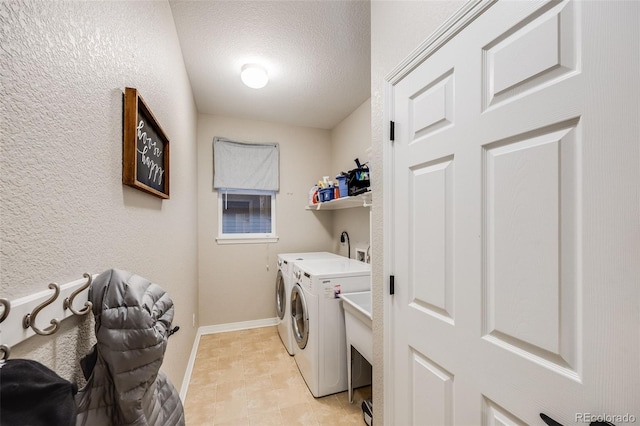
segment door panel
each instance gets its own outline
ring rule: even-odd
[[[411,304],[415,308],[449,323],[453,324],[453,271],[452,256],[453,236],[452,232],[453,176],[453,157],[446,157],[429,163],[416,166],[411,169],[409,188],[411,195],[411,211],[409,236],[412,247],[410,262],[413,266],[409,284],[412,289]],[[426,211],[429,215],[429,221],[423,217]]]
[[[506,424],[540,424],[540,411],[565,424],[575,423],[579,413],[633,414],[640,419],[640,287],[640,143],[640,86],[640,38],[637,22],[640,12],[638,2],[498,1],[392,86],[396,138],[393,144],[393,272],[396,284],[391,313],[392,334],[393,424]]]
[[[483,396],[483,413],[484,413],[482,426],[526,426],[527,424],[517,417],[494,402]]]
[[[484,146],[483,203],[485,210],[483,223],[484,299],[483,312],[485,336],[490,336],[490,341],[529,357],[535,357],[577,372],[577,357],[578,317],[581,311],[578,301],[576,264],[577,244],[577,200],[579,184],[578,167],[578,122],[573,121]]]
[[[411,392],[413,396],[412,424],[430,424],[446,426],[453,424],[453,375],[428,359],[418,352],[411,351],[411,362],[413,382]]]
[[[518,21],[505,31],[500,33],[482,48],[483,62],[483,78],[484,108],[495,105],[515,97],[525,95],[533,90],[538,90],[578,70],[578,54],[577,49],[580,44],[580,34],[576,25],[576,7],[571,2],[565,2],[559,5],[553,2],[548,2],[530,14],[518,14]]]
[[[411,112],[411,124],[414,134],[414,139],[431,134],[433,132],[448,127],[453,124],[454,101],[453,94],[454,87],[453,70],[449,70],[444,74],[437,78],[412,96],[410,104]]]

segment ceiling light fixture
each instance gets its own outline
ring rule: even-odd
[[[257,89],[264,87],[268,81],[268,76],[266,70],[260,66],[255,64],[247,64],[242,67],[241,76],[243,83],[249,87]]]

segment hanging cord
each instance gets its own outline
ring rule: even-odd
[[[345,237],[348,244],[348,257],[351,258],[350,253],[350,241],[348,233],[345,231],[344,230],[341,234],[340,239],[341,243],[344,243],[345,241]]]

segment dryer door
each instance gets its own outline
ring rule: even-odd
[[[304,349],[307,345],[309,329],[309,318],[307,304],[302,289],[298,283],[292,288],[291,301],[291,319],[293,335],[299,348]]]
[[[280,269],[277,274],[276,283],[276,288],[275,290],[277,315],[280,320],[284,319],[286,308],[286,302],[287,304],[285,286],[283,275]]]

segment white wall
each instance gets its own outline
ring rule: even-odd
[[[384,101],[384,77],[390,72],[421,43],[465,3],[464,1],[444,0],[440,1],[373,1],[371,7],[371,61],[371,92],[372,136],[373,156],[371,164],[374,171],[372,184],[374,204],[372,208],[373,288],[373,311],[374,363],[373,392],[376,423],[382,424],[384,415],[383,392],[384,394],[383,348],[383,306],[384,298],[388,297],[384,292],[383,259],[383,200],[382,181],[383,169],[382,152],[383,142],[389,138],[383,132],[387,127],[383,121]]]
[[[45,289],[49,281],[65,282],[79,278],[84,271],[99,272],[112,266],[132,270],[162,285],[176,302],[176,323],[182,330],[171,338],[163,368],[179,388],[194,337],[190,316],[197,311],[198,279],[200,283],[200,326],[274,316],[273,289],[276,253],[290,251],[332,250],[342,228],[332,214],[303,211],[310,185],[330,169],[351,168],[336,161],[353,161],[334,147],[340,133],[223,118],[200,116],[197,137],[199,158],[196,162],[196,113],[169,6],[163,2],[35,2],[31,3],[1,2],[0,7],[0,35],[3,48],[0,66],[2,83],[0,141],[0,290],[2,297],[12,299]],[[278,219],[280,242],[272,245],[215,246],[215,193],[211,191],[211,139],[216,135],[247,140],[281,142],[283,163]],[[382,367],[383,278],[382,273],[382,205],[383,77],[462,5],[464,1],[376,1],[372,3],[371,129],[373,182],[374,364]],[[122,117],[122,91],[125,86],[137,86],[171,140],[171,199],[163,201],[121,184]],[[73,377],[79,356],[90,346],[90,324],[69,319],[53,339],[37,336],[13,348],[13,357],[27,357],[41,361],[67,378]],[[382,418],[383,370],[374,370],[374,397],[377,420]],[[256,306],[238,303],[238,295],[253,295]],[[230,274],[229,264],[242,265],[243,275]],[[145,25],[133,25],[133,16]]]
[[[0,176],[0,287],[1,297],[13,299],[46,289],[49,282],[65,283],[82,277],[82,272],[98,273],[112,267],[133,271],[161,285],[173,297],[176,313],[173,323],[182,329],[170,339],[163,369],[179,389],[195,335],[191,316],[197,310],[196,170],[196,110],[168,2],[0,2],[1,77]],[[171,200],[163,200],[122,185],[122,131],[123,91],[125,86],[137,87],[171,141]],[[86,319],[65,319],[63,329],[51,338],[36,336],[12,348],[12,358],[24,357],[38,360],[71,381],[78,372],[78,362],[94,342],[91,322]]]
[[[327,251],[347,255],[347,245],[339,242],[340,233],[345,230],[349,233],[351,241],[351,254],[354,258],[356,247],[367,249],[369,242],[369,209],[350,209],[338,211],[308,211],[304,209],[307,203],[309,188],[323,176],[328,175],[333,179],[338,172],[355,168],[353,159],[357,157],[363,162],[367,162],[367,150],[370,146],[370,103],[368,99],[348,117],[331,131],[285,125],[231,117],[200,115],[198,122],[198,174],[200,313],[199,324],[203,326],[224,324],[270,318],[275,317],[275,283],[277,254],[286,252]],[[247,142],[278,142],[280,146],[280,189],[276,199],[278,243],[220,245],[214,240],[218,233],[217,192],[212,190],[212,140],[216,136]]]
[[[332,180],[341,171],[346,172],[356,167],[354,159],[358,158],[362,164],[369,162],[369,150],[371,146],[371,103],[369,98],[331,131],[331,176]],[[356,258],[356,248],[362,249],[366,251],[370,243],[369,208],[354,208],[338,210],[326,214],[333,214],[333,230],[332,235],[334,243],[331,251],[346,256],[348,255],[348,243],[340,244],[340,236],[343,230],[348,233],[351,247],[351,258]]]
[[[275,284],[278,253],[314,251],[331,251],[333,222],[330,212],[315,212],[306,210],[309,190],[318,179],[325,174],[330,161],[331,140],[329,130],[291,126],[245,119],[205,115],[200,115],[198,122],[198,194],[199,278],[200,286],[199,309],[201,326],[214,325],[271,318],[275,318]],[[280,146],[280,190],[276,197],[276,228],[279,239],[277,243],[245,244],[220,244],[216,242],[218,218],[217,209],[218,192],[212,190],[213,173],[212,142],[215,136],[246,142],[278,142]]]

